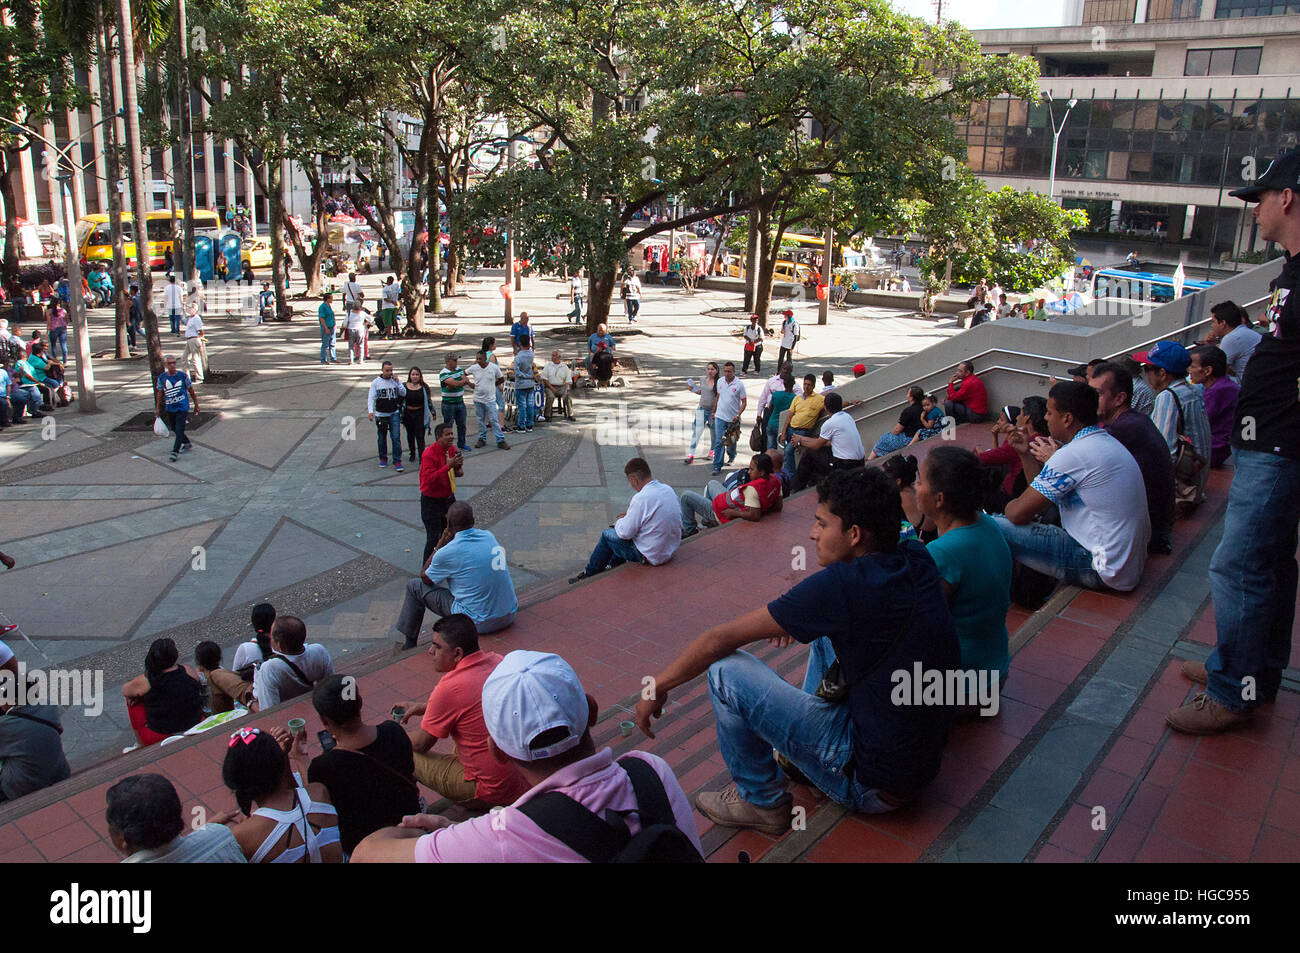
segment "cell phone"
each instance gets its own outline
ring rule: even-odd
[[[1010,424],[1015,425],[1021,412],[1021,407],[1014,405],[1005,405],[1002,409],[1002,413],[1006,415],[1007,419]]]
[[[328,751],[336,746],[336,741],[330,732],[326,730],[322,730],[318,732],[318,740],[323,750]]]

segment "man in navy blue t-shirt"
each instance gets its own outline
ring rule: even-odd
[[[180,452],[192,450],[192,444],[185,432],[187,416],[190,411],[198,412],[198,403],[189,375],[183,371],[178,371],[175,358],[168,355],[165,359],[165,372],[158,378],[156,390],[156,412],[171,428],[176,436],[169,460],[176,461]]]
[[[896,704],[898,673],[960,671],[960,650],[935,563],[921,543],[897,540],[903,512],[895,483],[876,468],[832,472],[818,487],[819,502],[810,538],[816,541],[818,563],[825,567],[771,603],[705,632],[654,680],[653,690],[638,703],[635,721],[651,738],[650,719],[661,715],[669,691],[707,670],[721,752],[734,781],[722,791],[701,793],[695,800],[699,811],[720,826],[749,827],[777,836],[790,829],[792,800],[772,749],[780,750],[808,781],[840,804],[861,813],[886,813],[910,801],[938,772],[952,710],[941,698],[922,705],[910,690]],[[828,665],[838,658],[849,693],[837,704],[795,687],[740,646],[766,638],[785,644],[792,638],[812,645],[805,688],[818,685]]]

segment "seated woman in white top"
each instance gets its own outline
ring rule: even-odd
[[[235,795],[239,807],[249,818],[231,828],[246,858],[253,863],[339,863],[344,859],[339,837],[338,819],[324,784],[301,785],[307,762],[306,750],[283,728],[275,727],[268,735],[255,728],[243,728],[232,734],[222,769],[222,780]],[[301,770],[291,771],[290,755]]]

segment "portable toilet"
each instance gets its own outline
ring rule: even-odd
[[[202,282],[211,282],[215,276],[215,260],[213,248],[214,242],[212,238],[206,235],[195,235],[195,259],[194,266],[198,271]]]
[[[242,275],[241,240],[237,233],[230,231],[222,234],[218,240],[220,249],[225,259],[228,272],[228,280],[234,282],[240,280]]]

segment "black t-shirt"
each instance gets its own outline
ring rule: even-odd
[[[1142,473],[1147,497],[1149,513],[1153,533],[1166,533],[1172,528],[1175,514],[1175,474],[1172,459],[1163,435],[1147,415],[1130,409],[1105,426],[1105,430],[1119,441],[1135,459]]]
[[[416,416],[422,416],[425,403],[425,388],[422,386],[408,386],[405,401],[405,408],[406,413]]]
[[[850,766],[860,783],[904,798],[913,795],[937,775],[952,711],[941,705],[897,705],[891,698],[895,685],[891,674],[900,669],[912,673],[915,662],[925,670],[960,670],[960,649],[935,563],[923,544],[910,540],[901,543],[897,554],[876,554],[828,566],[767,605],[771,616],[789,635],[806,644],[821,636],[829,637],[847,681],[854,684],[849,697],[853,750]]]
[[[1276,326],[1275,334],[1262,337],[1244,371],[1237,408],[1238,420],[1231,439],[1235,448],[1276,454],[1300,461],[1300,403],[1297,396],[1297,385],[1300,378],[1300,291],[1300,256],[1289,256],[1273,286],[1273,300],[1269,310],[1269,318]]]
[[[910,403],[900,414],[899,422],[904,428],[904,435],[909,438],[914,437],[921,427],[923,420],[923,410],[920,403]]]
[[[398,825],[404,815],[418,813],[418,792],[414,783],[407,784],[372,759],[378,760],[404,777],[412,777],[414,769],[412,748],[405,730],[394,721],[378,723],[376,740],[358,752],[337,747],[313,759],[308,770],[308,782],[325,784],[338,815],[341,844],[345,853],[351,853],[363,838],[381,828]]]
[[[151,679],[149,691],[142,697],[147,727],[160,734],[177,734],[187,731],[203,719],[201,685],[182,668],[178,667],[172,671],[163,673]]]

